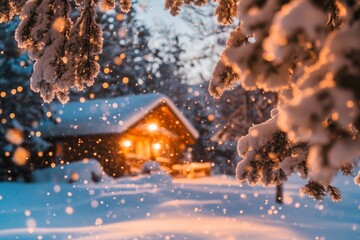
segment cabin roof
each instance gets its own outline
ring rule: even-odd
[[[155,108],[162,104],[166,104],[183,124],[194,138],[198,138],[198,132],[193,126],[185,117],[175,105],[166,95],[159,93],[152,93],[148,94],[133,95],[107,99],[86,100],[85,102],[70,102],[64,105],[57,103],[52,104],[51,107],[54,111],[54,119],[58,118],[62,121],[55,123],[47,119],[40,122],[38,130],[41,131],[43,137],[47,138],[52,137],[81,136],[88,135],[109,134],[122,133],[127,130],[150,113]]]

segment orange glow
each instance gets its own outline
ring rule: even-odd
[[[15,129],[8,129],[6,132],[5,137],[7,141],[13,144],[18,145],[22,144],[24,137],[24,135],[22,131],[14,128]]]
[[[153,147],[155,150],[159,150],[161,148],[161,144],[159,143],[155,143],[154,145],[153,143]]]
[[[215,117],[213,114],[209,114],[211,115],[207,115],[209,116],[207,117],[209,121],[214,121]]]
[[[106,89],[109,87],[109,84],[106,82],[103,83],[103,88]]]
[[[20,166],[25,165],[30,155],[29,152],[25,149],[21,147],[18,147],[15,151],[13,155],[13,161],[15,164]]]
[[[348,108],[352,108],[354,106],[354,102],[352,100],[348,100],[346,103],[346,105]]]
[[[338,6],[339,14],[341,17],[345,17],[347,13],[346,7],[341,3],[336,1],[336,3],[335,1],[337,8]]]
[[[105,69],[104,67],[104,73],[106,74],[110,73],[110,68],[106,67]]]
[[[333,121],[337,121],[339,118],[339,113],[337,112],[335,112],[331,114],[331,118]]]
[[[121,65],[122,63],[122,59],[119,57],[115,57],[114,59],[114,63],[117,65]]]
[[[333,78],[333,74],[329,72],[329,73],[326,74],[325,78],[321,81],[319,85],[321,89],[322,88],[326,88],[333,87],[335,86],[335,82]]]
[[[62,57],[61,60],[64,61],[62,62],[66,64],[68,62],[68,58],[66,57]]]
[[[65,22],[64,18],[60,17],[56,19],[53,24],[53,28],[57,31],[59,32],[63,32],[64,31],[66,26],[66,22]]]
[[[116,15],[116,17],[117,21],[122,21],[124,18],[124,14],[119,13],[119,14]]]
[[[156,124],[152,123],[148,125],[149,132],[150,131],[155,131],[159,128],[158,127]]]
[[[122,145],[125,147],[130,147],[132,144],[130,140],[126,140],[124,141],[123,141]]]

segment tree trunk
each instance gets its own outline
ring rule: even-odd
[[[276,186],[276,201],[278,204],[282,204],[283,202],[283,183],[282,183]]]

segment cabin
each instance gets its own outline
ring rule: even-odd
[[[38,159],[38,165],[47,166],[53,166],[86,158],[94,158],[99,160],[107,174],[116,178],[140,169],[144,162],[151,160],[156,161],[165,169],[171,172],[172,166],[182,162],[183,154],[187,147],[194,144],[199,135],[197,131],[167,96],[159,93],[126,96],[110,99],[100,99],[70,102],[65,105],[57,104],[51,104],[54,114],[40,123],[38,129],[42,137],[53,145]]]

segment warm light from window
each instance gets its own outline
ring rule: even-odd
[[[153,146],[153,147],[155,150],[159,150],[161,148],[161,144],[159,143],[155,143]]]
[[[158,128],[159,127],[155,124],[153,123],[148,125],[148,129],[151,131],[156,131]]]
[[[123,146],[126,147],[130,147],[132,144],[130,140],[126,140],[124,141],[123,142]]]

